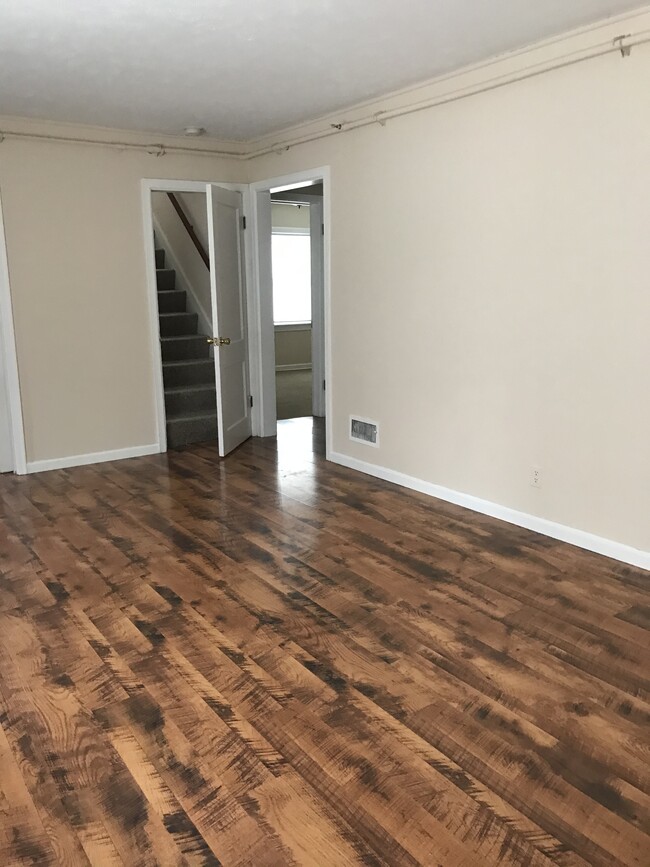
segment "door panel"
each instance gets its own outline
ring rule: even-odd
[[[0,331],[0,473],[12,471],[14,469],[9,408],[8,390],[6,381],[5,358],[2,339],[2,334]]]
[[[228,339],[230,343],[214,347],[218,416],[219,453],[223,457],[251,436],[251,426],[246,325],[246,305],[241,236],[242,218],[241,193],[208,184],[207,195],[213,334],[215,338]]]

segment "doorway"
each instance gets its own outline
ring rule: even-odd
[[[279,424],[286,425],[290,419],[307,419],[323,432],[327,445],[329,441],[331,386],[329,392],[326,371],[329,363],[328,340],[328,264],[329,170],[324,169],[252,184],[251,194],[255,224],[254,258],[259,326],[257,353],[260,399],[257,422],[262,436],[275,436]],[[293,427],[306,430],[311,425],[301,424]]]
[[[217,412],[215,372],[211,349],[207,341],[212,332],[212,311],[207,211],[207,194],[203,192],[175,192],[154,190],[151,194],[152,230],[155,254],[159,332],[162,361],[167,449],[202,442],[217,442]]]
[[[143,205],[158,432],[160,451],[197,443],[215,443],[222,458],[251,435],[251,402],[249,382],[248,333],[244,250],[241,235],[245,225],[241,187],[194,182],[144,180],[143,185]]]
[[[278,420],[312,416],[314,384],[312,380],[312,319],[310,205],[306,195],[295,201],[286,193],[271,193],[272,229],[272,268],[276,387],[276,416]]]

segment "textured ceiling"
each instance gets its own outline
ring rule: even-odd
[[[245,140],[279,129],[606,17],[646,5],[634,0],[395,0],[108,0],[0,0],[0,113],[174,134],[193,123],[207,128],[210,134],[226,139]]]

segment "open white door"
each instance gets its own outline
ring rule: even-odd
[[[251,436],[251,424],[246,327],[246,306],[241,237],[242,225],[242,205],[240,193],[212,185],[207,185],[207,202],[213,334],[218,418],[219,455],[223,457]]]

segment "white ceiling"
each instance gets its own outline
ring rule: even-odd
[[[174,134],[195,123],[221,139],[246,140],[294,124],[600,19],[646,5],[645,0],[409,0],[0,0],[0,113]]]

